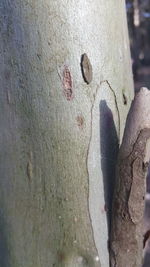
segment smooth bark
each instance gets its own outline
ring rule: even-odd
[[[133,88],[125,8],[124,1],[86,0],[73,1],[63,0],[0,0],[0,126],[0,146],[1,150],[0,163],[0,267],[54,267],[95,266],[109,267],[109,258],[107,246],[108,234],[106,210],[110,208],[105,206],[104,184],[106,177],[109,183],[113,183],[114,175],[114,154],[117,155],[115,148],[122,136],[127,113],[133,96]],[[108,134],[112,128],[114,134]],[[105,194],[110,195],[107,189]],[[106,173],[109,168],[110,174]]]

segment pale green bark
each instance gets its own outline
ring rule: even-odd
[[[0,231],[0,267],[51,267],[96,266],[107,267],[109,263],[107,244],[108,239],[106,217],[104,206],[103,174],[101,168],[101,158],[100,137],[101,126],[99,105],[103,103],[112,114],[117,135],[122,138],[126,116],[133,96],[133,88],[124,1],[110,0],[81,0],[77,1],[57,0],[0,0],[0,123],[1,127],[0,134]],[[91,63],[93,80],[88,84],[83,79],[80,66],[81,56],[86,53]],[[72,92],[67,91],[68,81],[64,75],[72,76]],[[106,165],[112,158],[105,161]],[[72,94],[71,98],[65,93]]]

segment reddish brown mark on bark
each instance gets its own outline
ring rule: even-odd
[[[77,124],[79,128],[82,128],[84,123],[84,117],[82,115],[78,115],[76,118]]]
[[[64,94],[67,100],[69,101],[73,99],[73,95],[72,84],[72,80],[70,71],[68,67],[66,66],[65,65],[63,72],[63,82]]]

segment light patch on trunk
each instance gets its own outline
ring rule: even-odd
[[[104,205],[106,205],[104,195],[104,182],[103,184],[104,175],[102,169],[102,157],[104,157],[101,152],[102,152],[100,145],[102,140],[101,139],[101,129],[100,120],[102,113],[100,108],[101,102],[105,103],[110,113],[112,114],[110,119],[113,120],[115,130],[118,136],[119,129],[118,112],[118,107],[116,107],[116,100],[114,94],[110,88],[109,84],[106,82],[104,82],[98,87],[94,102],[92,106],[91,113],[91,137],[89,147],[87,165],[88,163],[89,183],[89,209],[90,215],[93,231],[95,243],[98,253],[101,264],[101,267],[109,266],[109,255],[107,247],[108,247],[108,238],[107,215],[107,210]],[[113,161],[113,158],[106,158],[107,163]],[[107,131],[111,131],[108,123],[108,127]],[[109,124],[109,117],[108,122]],[[100,178],[103,177],[103,179]]]

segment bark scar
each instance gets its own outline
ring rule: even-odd
[[[30,151],[29,155],[29,159],[27,165],[27,170],[26,168],[29,183],[31,183],[33,176],[33,164],[32,166],[33,156],[32,151]]]
[[[82,75],[84,80],[87,84],[91,83],[93,74],[92,73],[92,66],[88,57],[86,53],[84,53],[81,57],[81,67]]]
[[[72,79],[70,71],[68,67],[66,66],[65,65],[63,72],[63,82],[64,94],[67,100],[70,101],[73,97],[72,83]]]
[[[62,73],[60,74],[58,69],[57,67],[57,72],[60,79],[62,83],[63,87],[63,91],[65,98],[69,101],[70,101],[74,98],[73,89],[73,85],[71,73],[68,66],[64,65],[63,68]]]
[[[33,175],[33,169],[31,161],[29,160],[27,164],[27,174],[29,181],[30,182],[31,182]]]

